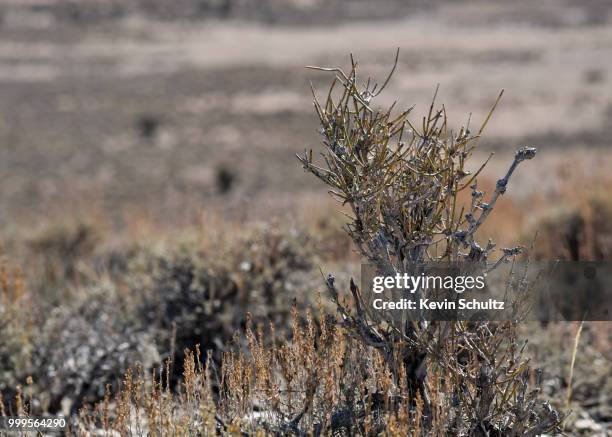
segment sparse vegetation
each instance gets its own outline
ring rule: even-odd
[[[603,261],[612,259],[612,203],[607,195],[601,193],[580,200],[575,204],[564,205],[555,207],[547,216],[533,224],[531,231],[532,236],[537,234],[538,243],[534,249],[534,256],[543,259],[561,259],[573,261]]]
[[[350,205],[352,213],[347,230],[362,256],[384,274],[408,273],[412,267],[430,261],[466,261],[487,265],[492,269],[523,251],[520,247],[502,249],[495,260],[495,244],[490,240],[482,247],[476,239],[476,233],[492,212],[499,197],[506,192],[511,176],[521,162],[535,156],[535,148],[520,148],[505,176],[499,179],[491,196],[485,203],[484,193],[477,190],[477,177],[486,163],[474,174],[467,171],[466,164],[495,107],[474,136],[469,127],[461,128],[455,133],[449,128],[445,109],[434,110],[435,98],[419,130],[407,118],[410,110],[394,114],[389,110],[373,110],[374,100],[384,89],[390,77],[380,86],[367,79],[361,85],[357,75],[357,64],[352,60],[351,71],[345,74],[341,69],[322,69],[337,73],[326,100],[314,104],[322,126],[325,147],[323,168],[314,164],[311,152],[299,158],[305,168],[331,187],[330,193],[341,202]],[[417,433],[485,435],[491,432],[507,435],[532,435],[558,430],[563,416],[545,404],[547,411],[537,405],[537,390],[527,393],[529,369],[520,355],[515,332],[517,323],[407,322],[402,326],[381,314],[374,315],[367,308],[357,286],[351,283],[354,311],[342,304],[332,276],[328,276],[327,286],[348,331],[366,348],[373,348],[380,353],[395,387],[401,387],[399,396],[424,410],[416,413],[426,418]],[[440,393],[433,393],[427,386],[430,371],[446,375],[452,382],[443,389],[446,394],[452,393],[458,400],[453,409],[450,399],[442,411],[453,410],[443,419],[434,416],[433,405],[441,406]],[[467,207],[458,205],[458,194],[469,187],[472,200]],[[387,392],[378,392],[391,414],[398,413]],[[335,84],[340,86],[339,98],[333,98]],[[403,432],[415,432],[409,426]],[[362,424],[353,423],[357,430]],[[348,405],[352,415],[354,406]]]
[[[155,0],[39,0],[0,4],[0,88],[0,338],[0,415],[69,415],[69,435],[139,436],[150,435],[461,435],[465,436],[548,435],[604,436],[610,434],[612,338],[609,322],[557,323],[410,322],[401,324],[367,310],[358,279],[360,262],[369,262],[385,273],[402,273],[412,264],[430,260],[475,262],[490,268],[518,256],[522,245],[533,246],[525,255],[540,260],[609,260],[612,249],[610,178],[610,48],[601,42],[610,36],[611,7],[604,1],[545,3],[477,3],[343,0],[178,0],[171,3]],[[351,61],[348,68],[303,69],[304,56],[322,65],[336,62],[347,42],[358,43],[363,65]],[[381,48],[394,39],[406,47],[387,79],[376,86],[366,75],[384,76],[389,60]],[[491,118],[496,90],[505,86],[509,92]],[[471,114],[462,128],[446,112]],[[308,79],[313,83],[316,118],[309,109]],[[299,154],[303,173],[293,155],[304,146],[315,149]],[[442,83],[430,106],[431,84]]]
[[[398,328],[392,321],[372,315],[363,305],[358,287],[351,280],[352,305],[340,298],[335,279],[330,275],[324,283],[339,316],[327,314],[320,299],[316,317],[293,306],[292,317],[288,318],[288,273],[311,269],[307,238],[267,231],[254,238],[248,236],[223,252],[214,251],[217,260],[187,246],[170,256],[137,250],[119,263],[115,253],[106,286],[87,287],[69,307],[47,318],[38,348],[32,355],[35,385],[46,395],[23,406],[28,412],[81,412],[73,422],[74,430],[112,432],[122,435],[257,432],[281,435],[329,434],[392,435],[531,435],[559,431],[564,415],[540,398],[541,372],[530,370],[517,335],[517,323],[409,322]],[[433,102],[420,132],[407,121],[408,111],[393,117],[391,109],[380,113],[370,108],[377,91],[368,79],[363,90],[357,86],[357,67],[354,62],[348,75],[337,69],[341,93],[338,101],[333,101],[333,84],[324,105],[314,102],[323,127],[326,169],[314,165],[311,152],[299,157],[304,167],[333,188],[333,195],[351,206],[353,216],[346,230],[361,254],[383,272],[404,272],[410,263],[421,263],[427,258],[491,263],[491,268],[521,252],[516,248],[506,249],[493,261],[494,243],[481,247],[476,240],[476,231],[488,217],[519,163],[536,155],[534,149],[521,148],[506,175],[499,180],[488,204],[465,166],[482,128],[474,137],[466,127],[454,134],[447,130],[445,109],[434,111]],[[469,187],[472,193],[468,212],[458,209],[457,193]],[[40,356],[62,365],[43,370]],[[85,408],[100,399],[93,411]],[[200,348],[209,351],[203,361]],[[224,346],[233,337],[233,348]]]

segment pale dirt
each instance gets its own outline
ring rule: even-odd
[[[558,183],[558,167],[569,166],[591,176],[610,169],[612,118],[612,26],[599,24],[593,17],[606,17],[610,10],[597,2],[591,9],[568,2],[516,2],[511,8],[501,2],[439,3],[435,9],[415,8],[398,20],[340,21],[336,24],[291,26],[232,20],[227,21],[161,22],[138,15],[108,24],[65,29],[40,12],[7,17],[0,42],[0,202],[3,220],[81,202],[88,206],[94,197],[100,209],[114,211],[131,208],[187,210],[231,205],[233,211],[267,210],[276,202],[283,205],[305,193],[323,188],[301,172],[292,155],[318,143],[308,81],[323,91],[330,76],[303,68],[308,64],[346,67],[351,51],[361,63],[364,72],[382,80],[390,67],[396,46],[401,48],[400,66],[380,102],[383,106],[397,99],[400,107],[416,104],[413,120],[425,112],[437,83],[441,85],[438,101],[446,105],[452,125],[458,127],[472,113],[472,127],[478,127],[502,88],[505,95],[481,142],[483,149],[498,152],[487,174],[493,179],[505,168],[514,149],[526,143],[541,148],[539,157],[519,170],[515,192],[527,198],[534,190],[552,190]],[[229,197],[216,195],[215,174],[223,166],[238,175]],[[140,135],[140,122],[148,116],[159,123],[151,139]]]

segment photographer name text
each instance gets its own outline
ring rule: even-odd
[[[451,275],[441,276],[434,276],[422,274],[414,276],[406,273],[402,274],[398,273],[393,276],[375,276],[372,281],[372,290],[375,295],[379,295],[385,291],[407,292],[413,295],[419,290],[423,292],[428,290],[453,291],[459,295],[470,290],[484,291],[486,284],[484,275],[474,276],[455,276]],[[372,300],[372,307],[377,310],[437,310],[441,311],[454,310],[504,310],[505,302],[500,300],[490,298],[485,300],[476,298],[469,299],[463,298],[438,300],[431,298],[420,297],[416,299],[412,298],[388,299],[378,297]]]

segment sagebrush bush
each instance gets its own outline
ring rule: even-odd
[[[54,413],[75,414],[82,405],[95,402],[103,398],[107,384],[117,388],[116,383],[134,363],[139,362],[148,369],[161,361],[160,353],[162,349],[155,332],[143,321],[133,317],[133,313],[140,306],[114,284],[101,278],[99,284],[81,289],[72,297],[72,301],[56,307],[47,314],[36,337],[30,372],[36,387],[38,402],[32,409],[33,414],[45,412]]]
[[[299,297],[296,281],[292,276],[311,267],[312,261],[312,243],[305,234],[294,230],[284,231],[261,227],[255,232],[248,232],[223,253],[218,251],[211,253],[203,252],[196,247],[185,246],[174,252],[152,255],[147,260],[142,283],[138,286],[148,290],[143,296],[139,319],[155,329],[157,340],[164,345],[164,350],[171,350],[177,363],[175,376],[182,375],[181,365],[186,347],[192,349],[198,344],[206,350],[216,351],[214,356],[218,359],[224,346],[240,328],[244,328],[247,311],[258,322],[269,320],[281,326],[287,325],[292,298]],[[300,302],[304,303],[309,297],[301,296]]]
[[[28,366],[32,352],[33,333],[31,314],[29,310],[30,298],[26,292],[23,276],[19,269],[12,268],[4,261],[0,261],[0,395],[13,396],[16,386],[22,382],[26,375],[24,371]]]
[[[612,202],[603,192],[586,197],[575,205],[566,205],[552,209],[549,213],[534,222],[528,232],[528,236],[532,238],[535,234],[537,243],[534,247],[533,256],[540,260],[561,259],[568,261],[602,261],[612,259]]]
[[[127,370],[137,362],[147,371],[172,359],[170,384],[177,384],[183,372],[182,366],[185,349],[199,345],[214,352],[213,357],[219,361],[224,347],[246,323],[246,312],[250,311],[255,322],[272,321],[280,327],[287,325],[292,301],[295,296],[303,307],[309,296],[300,292],[302,278],[294,277],[312,268],[314,239],[299,230],[261,226],[242,230],[240,235],[225,235],[223,247],[195,243],[161,244],[135,244],[108,252],[77,248],[80,244],[69,244],[88,238],[76,238],[82,226],[44,233],[35,239],[37,254],[43,262],[34,266],[36,288],[27,287],[20,273],[6,267],[0,268],[0,365],[0,385],[7,410],[15,407],[16,387],[31,377],[31,390],[36,393],[35,402],[27,408],[31,414],[54,413],[72,414],[83,406],[103,399],[107,385],[115,393],[118,382]],[[65,275],[66,268],[76,262],[88,274]],[[40,297],[33,306],[28,305],[34,292]]]

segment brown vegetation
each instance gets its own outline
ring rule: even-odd
[[[415,324],[399,328],[364,312],[359,288],[354,284],[362,257],[396,271],[420,257],[473,258],[493,265],[504,253],[487,242],[490,237],[512,257],[515,245],[531,246],[537,259],[608,260],[612,252],[610,194],[605,190],[610,166],[610,5],[604,0],[544,2],[428,2],[332,0],[198,1],[140,1],[11,0],[0,5],[0,174],[0,414],[65,414],[71,417],[70,435],[329,434],[341,435],[530,435],[562,429],[569,435],[607,435],[612,422],[610,374],[612,340],[609,322],[585,322],[578,338],[578,323],[532,324]],[[301,68],[304,62],[332,63],[357,41],[367,74],[386,74],[390,40],[402,45],[404,54],[383,94],[355,78],[352,65],[338,75],[335,90],[316,104],[319,120],[308,111],[308,79],[319,89],[329,76]],[[456,129],[445,114],[474,112],[471,120],[484,120],[500,87],[508,89],[483,138],[475,128]],[[306,168],[323,179],[343,204],[330,205],[319,182],[298,170],[293,152],[317,143],[316,121],[322,122],[323,146],[300,156]],[[538,145],[538,158],[505,177],[508,164],[532,155],[530,148],[514,157],[515,145]],[[412,112],[385,111],[395,97],[417,105]],[[429,106],[434,83],[448,106]],[[475,179],[471,179],[493,150],[497,153]]]

